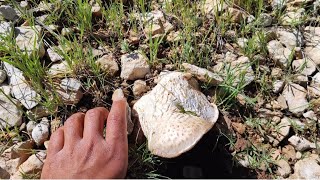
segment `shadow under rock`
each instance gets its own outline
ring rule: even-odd
[[[221,136],[216,132],[210,131],[203,137],[193,149],[187,152],[176,158],[170,159],[162,159],[166,167],[164,171],[159,173],[165,176],[174,179],[179,178],[237,178],[235,179],[244,178],[258,178],[254,171],[236,164],[237,163],[233,160],[233,156],[228,151],[228,142],[227,138]]]

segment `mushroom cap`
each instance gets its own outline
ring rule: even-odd
[[[189,81],[191,78],[190,74],[179,72],[171,72],[164,75],[160,75],[160,80],[157,86],[151,91],[136,102],[133,109],[141,124],[142,129],[148,141],[148,147],[151,152],[156,155],[167,158],[171,158],[176,157],[194,147],[201,137],[211,129],[218,118],[219,112],[217,106],[209,102],[204,94],[194,88]]]

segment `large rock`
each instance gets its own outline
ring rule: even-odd
[[[6,71],[9,78],[9,82],[12,87],[12,91],[11,92],[12,96],[20,102],[25,108],[30,109],[31,109],[37,105],[40,98],[39,94],[27,83],[25,78],[23,75],[22,71],[9,64],[5,62],[4,63],[4,68]]]
[[[144,78],[146,74],[150,72],[150,67],[148,64],[148,59],[143,55],[139,52],[131,52],[133,53],[122,55],[121,58],[121,73],[120,77],[126,80],[135,80],[140,78]]]
[[[140,122],[143,131],[148,140],[148,148],[152,153],[163,157],[170,158],[176,157],[194,147],[204,134],[210,130],[217,120],[219,112],[216,105],[210,103],[204,94],[194,88],[188,81],[192,78],[192,74],[177,72],[160,73],[160,80],[156,87],[146,95],[142,97],[134,104],[133,109]]]
[[[320,179],[320,166],[319,164],[320,160],[318,155],[312,154],[311,156],[298,161],[294,166],[294,174],[289,177],[291,179]]]
[[[26,53],[29,55],[31,55],[34,51],[41,59],[45,54],[45,52],[44,45],[41,38],[42,30],[43,29],[39,26],[32,27],[30,26],[26,26],[22,27],[19,27],[15,28],[16,39],[16,43],[18,47],[19,47],[21,51]]]
[[[0,8],[0,16],[1,16],[8,20],[13,21],[19,18],[18,14],[16,13],[15,9],[7,5],[1,5]]]
[[[289,111],[297,115],[300,115],[308,108],[309,104],[306,98],[307,94],[306,90],[301,86],[297,84],[291,83],[289,84],[287,84],[284,89],[282,94],[285,98],[289,107]]]
[[[288,62],[291,52],[291,50],[290,49],[283,46],[280,41],[275,40],[273,40],[268,43],[267,48],[270,56],[276,64],[280,66],[280,67],[284,67],[284,68],[288,67]]]

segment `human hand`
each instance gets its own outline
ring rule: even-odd
[[[102,179],[109,178],[124,178],[127,172],[128,160],[127,124],[126,105],[127,103],[121,90],[116,90],[112,98],[113,100],[113,104],[110,113],[104,108],[100,107],[89,110],[86,114],[82,113],[77,113],[68,118],[64,126],[60,128],[51,135],[47,157],[42,171],[41,178],[49,179],[60,178],[74,179],[77,178],[87,178],[85,179],[98,178]],[[103,137],[104,124],[107,123],[106,132],[106,138]]]

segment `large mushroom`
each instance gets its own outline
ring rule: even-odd
[[[194,147],[201,137],[211,129],[218,118],[219,112],[216,105],[210,103],[204,94],[197,90],[191,80],[192,78],[191,74],[179,72],[168,72],[170,73],[160,75],[160,80],[153,90],[146,95],[140,98],[134,105],[133,109],[141,124],[142,129],[148,141],[148,147],[151,152],[156,155],[167,158],[174,158]]]

